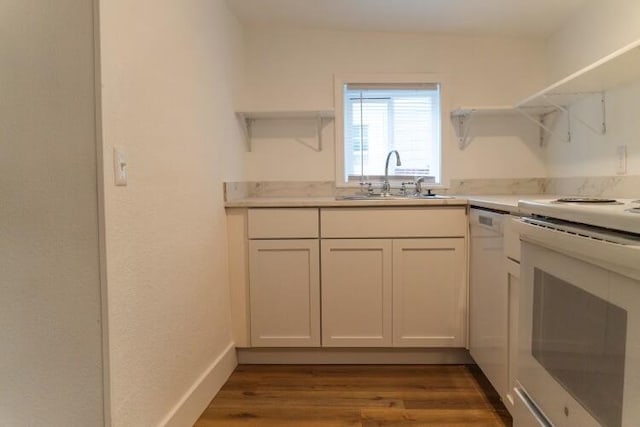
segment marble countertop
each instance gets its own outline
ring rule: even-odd
[[[460,206],[469,205],[513,213],[521,213],[517,201],[525,199],[530,200],[553,197],[548,195],[529,194],[527,195],[456,195],[449,199],[421,199],[367,200],[337,200],[333,197],[250,197],[226,202],[225,207],[230,208],[269,207],[358,207],[387,206]]]
[[[350,207],[401,206],[463,206],[468,204],[467,199],[458,197],[443,199],[394,199],[352,200],[338,200],[333,197],[316,197],[311,196],[307,197],[250,197],[226,202],[225,207],[230,208],[267,207]]]

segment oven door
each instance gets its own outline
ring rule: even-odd
[[[525,229],[536,226],[527,225],[521,231],[522,251],[517,381],[522,385],[520,390],[547,420],[554,426],[637,426],[640,419],[640,321],[640,281],[635,277],[619,274],[612,265],[605,262],[597,265],[590,261],[594,256],[594,240],[549,229]],[[574,239],[566,246],[573,252],[569,255],[559,250],[558,240]],[[636,263],[640,263],[638,248],[626,248],[632,251],[626,255],[636,255]],[[601,250],[611,249],[611,243],[599,242]],[[618,270],[627,273],[628,269],[621,266]],[[615,269],[607,269],[601,265],[608,265]]]

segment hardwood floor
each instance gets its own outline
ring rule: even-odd
[[[355,426],[369,427],[380,426],[512,426],[510,417],[496,396],[482,390],[487,383],[478,369],[468,365],[239,365],[227,382],[196,423],[196,427],[223,426],[298,426],[302,427]]]

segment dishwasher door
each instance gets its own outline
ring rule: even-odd
[[[470,354],[490,381],[503,400],[506,395],[508,386],[508,287],[506,281],[506,270],[503,251],[503,222],[506,215],[502,213],[472,208],[470,212],[470,294],[469,298],[470,316]]]

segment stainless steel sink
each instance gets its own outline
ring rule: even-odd
[[[442,199],[450,199],[454,198],[453,196],[435,195],[394,195],[396,194],[388,195],[384,195],[377,193],[371,194],[355,194],[336,196],[335,198],[336,200],[373,201],[407,200],[419,200]]]
[[[418,195],[420,196],[415,196],[415,198],[420,199],[451,199],[455,198],[455,196],[439,195]]]

